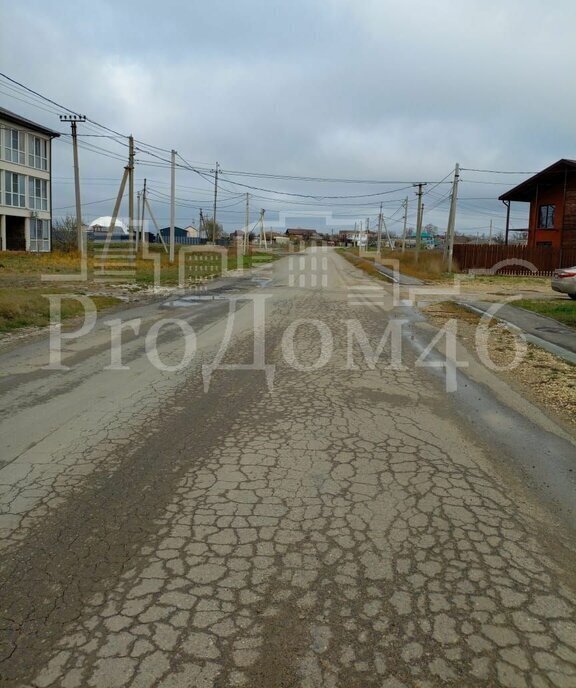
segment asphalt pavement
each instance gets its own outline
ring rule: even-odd
[[[393,299],[393,287],[372,280],[329,249],[284,258],[259,272],[97,319],[93,332],[62,344],[62,370],[50,369],[46,336],[1,354],[0,402],[1,604],[0,681],[4,686],[81,688],[210,687],[285,688],[487,686],[532,688],[576,686],[576,575],[574,495],[576,440],[458,345],[458,369],[447,383],[440,344],[423,357],[436,332],[414,308]],[[110,348],[110,319],[139,320],[138,333],[126,327],[120,358]],[[400,322],[401,339],[383,340],[379,359],[377,346],[392,321]]]

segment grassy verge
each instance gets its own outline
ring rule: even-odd
[[[540,300],[524,299],[511,302],[513,306],[529,310],[538,314],[550,317],[562,323],[571,327],[576,328],[576,302],[569,300],[567,297],[566,300]]]
[[[20,252],[8,252],[0,254],[0,285],[31,286],[38,285],[40,274],[80,274],[80,256],[76,253],[64,253],[54,252],[47,254],[39,254]],[[172,265],[163,248],[150,246],[150,254],[160,261],[160,281],[162,286],[173,286],[178,284],[179,274],[178,259]],[[154,283],[154,274],[155,260],[144,259],[139,256],[134,262],[135,276],[131,282],[137,286],[147,287]],[[251,254],[241,257],[243,267],[247,269],[266,262],[276,260],[278,256],[272,253],[255,251]],[[98,276],[99,262],[90,246],[88,261],[89,278]],[[227,259],[227,270],[234,270],[239,267],[237,252],[233,249],[229,249]],[[219,259],[211,263],[209,272],[201,272],[204,277],[212,277],[220,275],[222,271]],[[111,245],[111,249],[119,248]]]
[[[0,288],[0,332],[8,332],[25,327],[41,327],[49,324],[49,302],[45,294],[63,293],[53,288],[44,287],[42,288]],[[71,318],[84,313],[83,305],[77,299],[63,299],[61,303],[61,312],[64,319]],[[98,310],[110,307],[122,301],[116,297],[99,295],[90,297]]]
[[[113,294],[121,294],[127,290],[119,279],[119,286],[94,282],[94,278],[98,277],[98,265],[92,253],[88,259],[88,282],[71,282],[65,288],[62,283],[43,283],[39,280],[42,274],[80,274],[80,259],[78,254],[53,252],[48,254],[39,254],[20,252],[7,252],[0,254],[0,334],[26,327],[41,327],[49,324],[49,302],[45,295],[58,293],[79,294],[85,293],[90,295],[98,310],[110,307],[122,301]],[[139,258],[135,262],[135,278],[126,282],[126,287],[131,291],[153,286],[155,261]],[[179,281],[178,261],[170,265],[167,254],[159,247],[150,248],[151,255],[160,256],[160,286],[175,287]],[[243,269],[247,269],[278,259],[275,254],[255,251],[250,255],[241,256]],[[79,301],[65,298],[62,302],[62,318],[71,318],[83,313],[83,306]],[[222,264],[219,258],[209,264],[209,269],[198,274],[205,279],[222,275]],[[234,270],[240,267],[236,251],[230,250],[227,257],[227,270]],[[190,272],[186,272],[187,279],[194,281],[194,267]],[[95,291],[108,291],[107,295],[91,295]]]
[[[451,276],[444,269],[441,251],[420,251],[417,263],[415,259],[415,254],[413,250],[408,250],[403,254],[398,251],[382,250],[381,257],[385,260],[396,260],[399,264],[399,269],[401,273],[427,281],[438,281]],[[358,267],[375,276],[381,274],[374,268],[369,270],[368,266],[370,263],[374,264],[376,253],[372,252],[365,253],[360,257],[358,248],[351,248],[345,249],[341,248],[336,250],[347,259]]]

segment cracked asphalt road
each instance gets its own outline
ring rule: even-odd
[[[576,686],[576,589],[573,514],[565,494],[552,498],[509,448],[513,432],[504,420],[522,415],[537,438],[521,452],[530,464],[547,460],[566,486],[576,459],[576,445],[554,422],[506,388],[490,373],[472,366],[460,382],[497,410],[473,420],[466,396],[445,394],[442,379],[432,370],[415,366],[418,340],[434,333],[410,308],[392,308],[391,295],[331,251],[280,260],[266,279],[239,281],[236,297],[250,290],[267,297],[266,362],[276,366],[272,393],[259,369],[215,370],[205,394],[200,366],[213,361],[225,331],[227,301],[180,302],[173,309],[150,306],[131,311],[125,317],[143,317],[143,332],[162,317],[184,317],[197,331],[198,353],[187,370],[168,374],[153,367],[144,354],[142,337],[126,335],[123,359],[129,370],[109,371],[108,329],[102,322],[90,336],[66,343],[64,358],[70,371],[46,371],[47,344],[39,341],[2,355],[0,438],[3,448],[0,475],[2,551],[0,570],[2,584],[0,678],[4,686],[125,688],[240,686],[269,688],[491,686],[540,688]],[[349,367],[345,320],[357,319],[375,346],[391,316],[409,319],[401,370],[386,366],[387,348],[374,370],[363,364],[360,348],[355,351],[356,370]],[[313,368],[319,354],[319,331],[307,321],[299,324],[293,350],[302,371],[288,364],[280,343],[291,322],[318,319],[333,333],[333,352],[326,366]],[[254,347],[250,302],[239,304],[227,363],[250,363]],[[180,330],[166,329],[159,348],[164,362],[179,362],[183,350]]]

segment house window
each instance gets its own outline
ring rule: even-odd
[[[538,226],[539,228],[548,229],[554,228],[555,205],[543,205],[539,207],[539,219]]]
[[[49,221],[32,218],[30,221],[30,251],[35,252],[48,252],[50,249],[50,242]]]
[[[29,208],[36,210],[48,210],[48,196],[47,181],[29,176]]]
[[[28,165],[37,169],[46,170],[48,169],[47,149],[47,141],[39,137],[33,135],[29,135],[28,146]]]
[[[7,206],[20,207],[25,207],[25,176],[6,171],[5,174],[5,203]]]
[[[536,243],[536,247],[541,248],[551,248],[552,246],[552,242],[550,241],[541,241]]]
[[[25,163],[25,140],[24,133],[16,129],[7,128],[4,133],[4,156],[6,161],[24,165]]]

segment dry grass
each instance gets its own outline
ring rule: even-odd
[[[515,369],[499,371],[497,375],[534,403],[552,411],[564,421],[572,425],[576,425],[576,366],[571,364],[536,346],[528,344],[527,355]],[[448,319],[456,318],[458,322],[458,335],[469,351],[475,351],[475,335],[480,316],[452,302],[443,302],[430,305],[423,310],[434,324],[440,327],[444,325]],[[514,343],[515,336],[502,324],[495,320],[491,324],[490,335],[488,345],[491,358],[498,367],[503,366],[513,361],[515,348]]]
[[[75,275],[80,273],[80,257],[78,253],[62,253],[55,251],[51,253],[7,252],[0,254],[0,286],[7,285],[24,286],[40,284],[40,275],[45,274]],[[159,246],[150,247],[150,255],[160,256],[161,274],[161,286],[171,286],[178,284],[178,263],[170,264],[168,254]],[[144,259],[139,256],[135,261],[135,275],[133,283],[145,287],[154,283],[154,261]],[[243,256],[243,266],[248,269],[254,265],[275,260],[278,256],[268,253],[254,251],[249,255]],[[96,276],[99,266],[91,245],[88,257],[88,274]],[[228,270],[235,270],[238,266],[238,258],[235,250],[231,248],[228,252]],[[212,276],[220,275],[222,271],[215,266]]]
[[[382,259],[399,261],[399,269],[401,273],[427,281],[436,281],[449,278],[450,274],[445,271],[441,252],[425,250],[419,252],[418,263],[415,259],[415,254],[414,250],[408,250],[403,254],[398,251],[382,250],[381,255]],[[375,262],[376,252],[368,252],[359,257],[359,249],[353,249],[338,249],[338,252],[351,262],[361,269],[376,277],[381,277],[380,273],[374,268],[369,266]]]
[[[9,289],[0,287],[0,332],[8,332],[25,327],[41,327],[49,324],[49,300],[44,295],[48,294],[63,293],[59,290],[48,287],[34,289],[30,288],[23,289],[15,288]],[[79,315],[83,313],[83,306],[77,299],[63,299],[61,307],[62,317],[66,319]],[[108,308],[121,302],[117,297],[99,296],[90,296],[98,310]]]
[[[49,324],[49,302],[44,295],[52,293],[89,294],[98,308],[107,308],[121,301],[114,294],[121,296],[154,285],[154,261],[137,258],[135,262],[135,276],[124,285],[119,280],[118,284],[105,286],[93,279],[98,276],[98,267],[92,250],[88,257],[88,269],[89,279],[80,283],[71,281],[64,287],[63,282],[53,283],[41,282],[41,275],[74,275],[80,273],[80,256],[76,253],[62,253],[55,251],[51,253],[7,252],[0,254],[0,332],[10,332],[19,328],[43,326]],[[168,257],[161,247],[150,247],[150,254],[160,256],[161,272],[161,286],[177,286],[179,279],[178,263],[170,264]],[[276,259],[274,254],[254,251],[251,255],[243,256],[243,267],[247,268]],[[67,299],[62,301],[62,314],[65,319],[82,313],[82,305],[74,299]],[[228,271],[238,268],[238,257],[234,249],[228,251]],[[216,261],[210,274],[203,274],[204,279],[221,275],[221,268]]]

